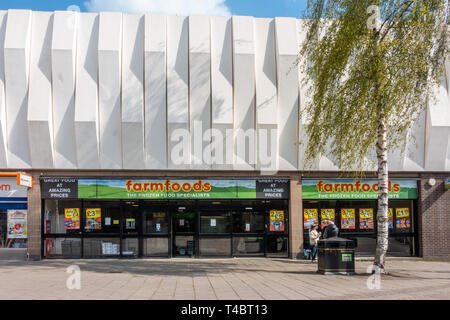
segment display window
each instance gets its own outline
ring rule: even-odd
[[[207,257],[260,256],[288,257],[288,200],[282,200],[147,200],[60,200],[46,199],[43,213],[43,242],[45,258],[56,258],[159,257],[178,256],[182,257],[203,256]]]
[[[67,200],[46,200],[44,206],[44,234],[79,234],[81,231],[82,210],[81,201],[73,200],[75,201]]]
[[[355,240],[357,243],[356,253],[363,255],[373,255],[376,245],[376,240],[377,227],[376,223],[377,207],[377,200],[303,200],[304,224],[305,229],[304,234],[305,245],[309,246],[309,237],[307,227],[315,222],[315,218],[316,212],[319,213],[320,221],[320,225],[323,226],[325,220],[331,216],[334,209],[336,226],[339,228],[339,236]],[[389,199],[388,221],[390,246],[388,250],[388,254],[395,255],[415,255],[417,242],[414,224],[414,216],[415,200],[403,200]],[[326,216],[322,218],[322,212],[327,212]]]
[[[0,209],[0,248],[27,248],[28,229],[27,224],[27,209]]]

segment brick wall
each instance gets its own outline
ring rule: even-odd
[[[450,174],[422,174],[419,185],[418,222],[419,243],[420,249],[420,255],[426,259],[435,260],[450,260],[450,190],[444,190],[445,179],[449,178]],[[434,178],[436,182],[435,186],[431,186],[427,183],[430,178]]]

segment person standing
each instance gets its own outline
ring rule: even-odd
[[[317,225],[313,225],[310,229],[309,234],[309,240],[312,252],[312,259],[311,261],[312,263],[316,261],[316,257],[318,249],[318,241],[321,235],[321,232],[318,231],[318,227]]]

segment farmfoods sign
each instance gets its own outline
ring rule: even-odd
[[[289,180],[285,179],[251,179],[233,180],[211,179],[144,179],[140,178],[136,179],[131,178],[127,179],[77,179],[57,178],[47,179],[43,178],[41,182],[41,192],[43,198],[97,199],[219,199],[289,199]],[[54,192],[64,190],[64,197]]]
[[[327,180],[324,179],[320,180],[302,180],[302,195],[303,199],[377,199],[378,195],[378,180]],[[417,182],[414,180],[389,180],[388,190],[390,199],[417,199]]]

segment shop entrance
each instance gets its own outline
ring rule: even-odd
[[[195,254],[195,212],[187,212],[181,211],[179,212],[173,212],[171,216],[172,216],[172,245],[172,255],[175,257],[193,257]]]

